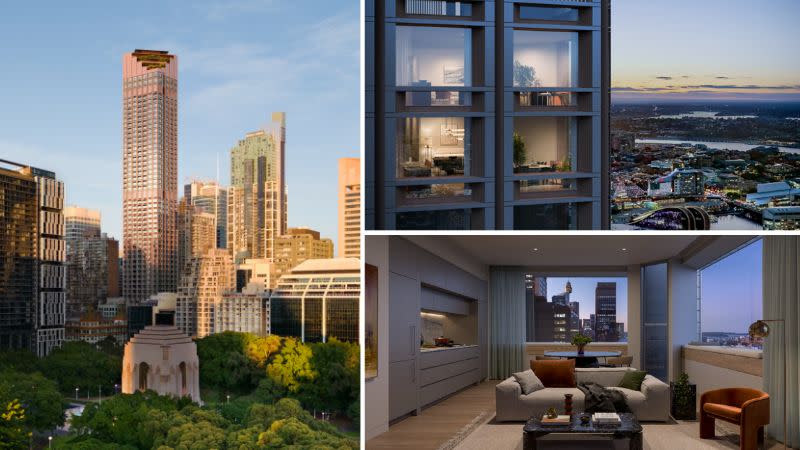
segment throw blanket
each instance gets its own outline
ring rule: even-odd
[[[620,413],[631,412],[629,408],[622,392],[608,389],[601,385],[593,382],[580,382],[577,387],[585,394],[584,405],[585,413],[606,412],[616,412]]]

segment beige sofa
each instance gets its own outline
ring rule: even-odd
[[[626,368],[576,368],[576,383],[592,381],[623,393],[630,409],[640,421],[668,421],[670,410],[670,392],[667,384],[650,375],[646,376],[639,392],[617,387],[626,371],[637,369]],[[584,395],[579,388],[546,388],[523,395],[519,383],[511,377],[496,385],[496,421],[526,421],[534,414],[544,413],[548,408],[553,407],[562,414],[564,409],[564,394],[573,394],[573,410],[578,412],[584,409]]]

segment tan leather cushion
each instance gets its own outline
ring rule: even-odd
[[[547,388],[554,387],[564,387],[569,388],[576,387],[575,376],[575,360],[569,359],[563,360],[543,361],[531,360],[531,368],[535,374]]]
[[[728,420],[739,422],[741,417],[741,409],[733,406],[726,405],[714,403],[705,403],[703,406],[703,410],[707,413],[720,417],[730,419]]]

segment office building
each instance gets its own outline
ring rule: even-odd
[[[101,219],[99,211],[68,205],[64,210],[65,225],[67,290],[66,297],[66,318],[75,322],[85,313],[110,297],[119,297],[119,242],[101,232],[100,223]]]
[[[64,263],[66,258],[65,229],[63,212],[64,186],[52,172],[0,159],[0,231],[0,248],[2,269],[0,273],[0,349],[28,349],[43,357],[64,341],[66,275]]]
[[[676,169],[665,176],[657,178],[649,184],[648,195],[652,197],[676,196],[679,197],[702,197],[705,193],[705,176],[701,170],[693,169]]]
[[[94,344],[111,337],[120,345],[124,344],[127,339],[127,322],[122,315],[110,319],[106,318],[98,311],[91,310],[81,314],[78,319],[71,319],[66,322],[65,329],[65,341],[82,341]]]
[[[192,205],[185,196],[179,204],[178,211],[178,266],[182,273],[185,269],[186,265],[191,258],[204,255],[213,248],[217,248],[216,243],[216,215],[204,211],[199,207]]]
[[[609,227],[609,191],[608,166],[610,82],[610,21],[609,0],[586,0],[563,5],[549,1],[503,1],[365,0],[366,143],[365,152],[365,229],[432,230],[486,230],[599,229]]]
[[[338,165],[338,244],[337,257],[360,258],[361,228],[361,175],[359,158],[340,158]]]
[[[123,294],[128,302],[137,303],[158,292],[175,292],[179,270],[177,260],[177,218],[178,108],[178,57],[165,51],[149,50],[136,50],[123,56],[123,106],[122,110],[123,130],[123,226],[124,257]]]
[[[255,289],[251,289],[244,292],[236,292],[224,293],[220,301],[216,306],[214,325],[214,333],[219,333],[227,331],[250,333],[260,336],[270,335],[270,312],[269,293]]]
[[[602,342],[615,342],[619,340],[619,333],[616,326],[617,322],[617,311],[616,282],[599,282],[596,287],[595,292],[595,318],[594,320],[595,340]]]
[[[214,333],[215,327],[216,309],[222,297],[223,293],[233,291],[235,287],[235,271],[231,257],[226,250],[215,249],[206,254],[201,260],[199,280],[197,286],[196,308],[197,326],[197,337],[201,338]]]
[[[286,234],[279,237],[276,241],[274,258],[273,261],[275,266],[273,278],[273,283],[268,286],[273,289],[278,279],[284,274],[288,273],[295,267],[304,261],[310,259],[320,259],[333,258],[333,242],[329,239],[325,238],[321,238],[319,232],[305,227],[294,227],[287,230]]]
[[[227,248],[230,249],[237,263],[248,258],[273,258],[275,238],[284,234],[287,227],[287,198],[285,180],[285,113],[277,112],[272,114],[272,122],[269,129],[249,133],[231,149],[231,185],[228,191],[228,205]]]
[[[184,197],[188,203],[198,208],[203,212],[211,214],[216,217],[216,221],[215,240],[217,248],[227,248],[227,212],[228,190],[216,182],[210,181],[192,181],[191,183],[184,186]]]
[[[785,206],[781,207],[771,207],[763,210],[763,226],[764,230],[797,230],[800,226],[800,206]]]
[[[280,278],[277,287],[270,297],[270,325],[272,334],[295,337],[305,342],[326,342],[331,336],[341,341],[358,342],[358,327],[360,284],[360,261],[354,258],[334,258],[332,259],[311,259],[305,261]]]

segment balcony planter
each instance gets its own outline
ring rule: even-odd
[[[670,382],[671,400],[671,407],[670,409],[672,417],[677,420],[696,420],[696,385],[689,383],[687,373],[682,373],[677,382]]]

